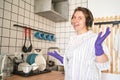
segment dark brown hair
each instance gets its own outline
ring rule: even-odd
[[[90,10],[86,8],[82,7],[77,7],[74,11],[74,12],[71,19],[73,19],[74,15],[76,11],[82,11],[86,19],[86,26],[88,27],[92,27],[93,21],[93,19],[94,21],[93,16]]]

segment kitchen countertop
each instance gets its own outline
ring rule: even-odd
[[[64,80],[64,74],[62,72],[56,71],[50,71],[52,72],[40,74],[32,76],[27,77],[23,77],[18,75],[12,75],[12,76],[7,78],[6,80]]]

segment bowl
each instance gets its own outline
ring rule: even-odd
[[[20,70],[18,71],[23,71],[24,73],[28,73],[32,70],[32,66],[25,62],[21,63],[20,63],[18,67],[20,67],[18,69]]]

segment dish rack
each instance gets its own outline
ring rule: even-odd
[[[43,71],[37,71],[39,70],[35,71],[32,71],[28,73],[24,73],[23,71],[17,71],[14,73],[13,74],[19,75],[25,77],[32,76],[45,73],[52,72],[50,70],[46,69]]]
[[[33,63],[33,64],[29,64],[27,61],[24,61],[23,57],[22,59],[15,58],[13,59],[13,74],[20,75],[20,76],[28,77],[29,76],[37,75],[38,74],[48,73],[48,72],[51,72],[51,70],[45,68],[40,68],[45,65],[44,64],[42,65],[41,63],[40,65],[36,64]],[[28,55],[27,55],[28,56]],[[34,65],[33,65],[34,64]]]
[[[35,75],[40,74],[51,72],[51,70],[47,69],[46,69],[42,71],[38,70],[40,69],[32,70],[33,69],[29,70],[31,71],[25,72],[21,69],[21,70],[17,68],[19,68],[18,65],[23,62],[16,63],[15,61],[14,65],[14,67],[13,74],[14,74],[26,77]],[[26,66],[22,65],[21,68],[23,67],[27,67],[23,70],[27,70],[32,67],[36,67],[36,65],[28,66]],[[39,64],[39,66],[40,66],[40,65]]]

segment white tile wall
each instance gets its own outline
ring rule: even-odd
[[[1,47],[1,54],[7,54],[8,52],[8,47]]]
[[[4,10],[4,17],[5,19],[9,19],[10,21],[10,15],[12,14],[8,11]]]
[[[19,39],[17,41],[17,45],[15,45],[19,47],[23,46],[22,41],[23,40]]]
[[[18,17],[18,21],[19,23],[23,23],[24,19],[24,17],[20,15]]]
[[[13,4],[18,6],[18,0],[13,0]]]
[[[30,12],[26,10],[25,11],[25,17],[29,18],[30,14]]]
[[[11,20],[13,21],[17,21],[18,17],[18,15],[14,13],[12,13],[12,17]]]
[[[74,0],[69,0],[69,4],[72,5],[70,4],[75,4],[76,1]]]
[[[31,13],[32,12],[34,12],[34,7],[32,5],[30,8]]]
[[[7,2],[12,3],[12,0],[6,0]]]
[[[24,20],[24,24],[29,25],[29,18],[25,17]]]
[[[0,26],[0,39],[1,37],[1,30],[2,28]],[[1,43],[1,38],[0,40],[0,45]]]
[[[34,13],[30,13],[30,19],[34,19]]]
[[[18,31],[17,34],[18,35],[17,38],[22,39],[24,37],[24,33],[20,31]]]
[[[11,38],[10,40],[10,44],[13,48],[16,44],[15,41],[16,43],[16,39]]]
[[[0,9],[0,17],[4,16],[3,15],[3,11],[4,10]]]
[[[17,13],[18,13],[18,6],[14,5],[12,5],[12,12]]]
[[[76,0],[76,3],[80,3],[84,0]]]
[[[34,6],[34,0],[31,0],[31,5]]]
[[[24,1],[22,0],[20,0],[19,4],[21,5],[18,5],[22,8],[24,8]]]
[[[26,4],[25,7],[26,10],[30,11],[30,5],[28,4]]]
[[[32,0],[26,0],[26,2],[30,4],[30,1]]]
[[[2,25],[2,18],[0,18],[0,28]]]
[[[80,0],[83,2],[87,3],[89,1],[87,0]]]
[[[14,54],[16,52],[14,47],[10,47],[8,52],[11,54]]]
[[[84,7],[88,6],[87,3],[84,3],[80,6]]]
[[[4,29],[3,30],[2,36],[6,37],[10,37],[9,36],[10,32],[9,34],[9,29],[2,28]]]
[[[5,2],[5,9],[9,11],[11,11],[11,4],[7,2]]]
[[[0,46],[5,46],[6,48],[9,44],[9,39],[4,37],[2,39],[2,45]]]
[[[16,38],[16,35],[17,31],[13,30],[9,31],[11,32],[10,35],[11,38]]]
[[[10,21],[6,19],[4,19],[3,22],[3,27],[8,28],[10,28]]]
[[[34,20],[30,19],[30,25],[33,26],[34,26]]]
[[[19,8],[19,15],[20,15],[24,16],[25,10],[23,8]]]
[[[36,15],[34,17],[36,22],[37,20],[38,22],[39,17],[40,16]]]
[[[3,4],[4,4],[3,0],[0,0],[0,8],[3,8]]]

